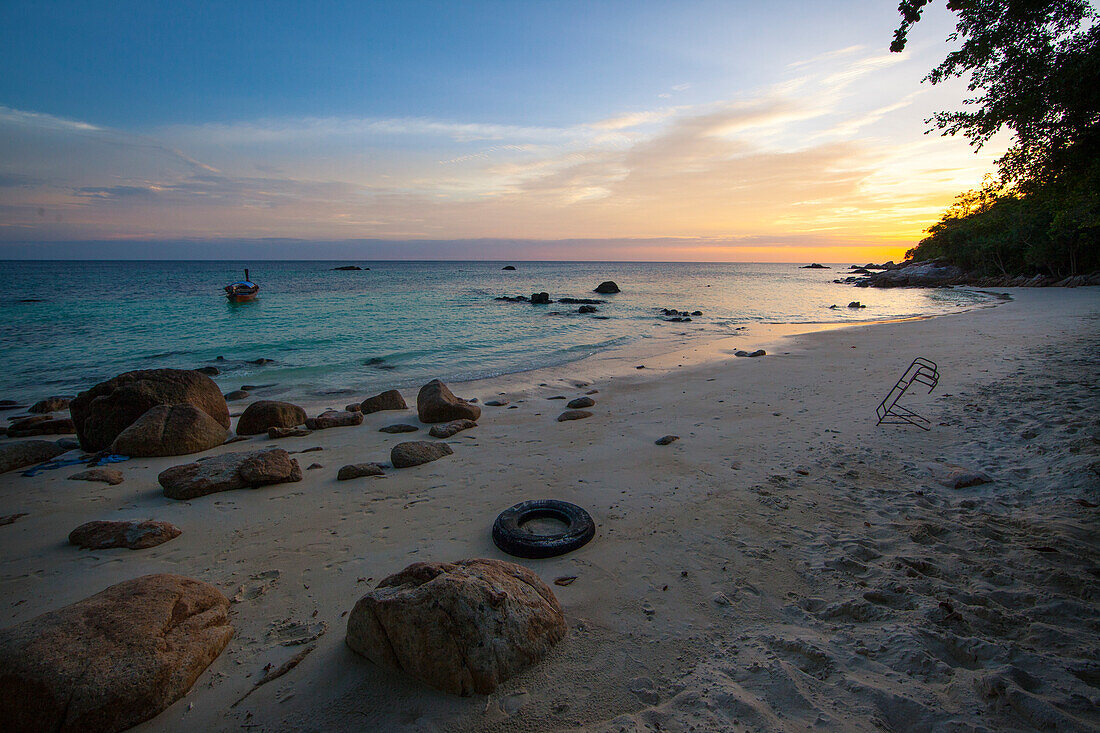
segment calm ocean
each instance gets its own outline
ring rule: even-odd
[[[517,271],[502,271],[503,262],[24,262],[0,261],[3,317],[0,321],[0,397],[24,401],[77,392],[123,371],[143,368],[216,366],[223,372],[214,378],[226,392],[248,384],[278,384],[282,393],[314,397],[343,394],[365,395],[385,388],[414,386],[434,377],[458,382],[563,363],[638,340],[693,336],[708,339],[732,334],[738,326],[756,323],[805,323],[884,319],[953,312],[990,297],[973,291],[945,289],[858,289],[832,282],[847,266],[825,270],[803,269],[791,264],[515,263]],[[537,306],[493,300],[500,295],[526,295],[545,290],[553,297],[606,298],[595,315],[578,315],[576,305]],[[241,277],[246,264],[262,291],[254,303],[229,304],[221,287]],[[666,323],[658,309],[702,310],[690,323]],[[610,279],[619,283],[622,293],[603,297],[591,292],[599,282]],[[369,267],[369,271],[333,271],[346,263]],[[857,298],[869,307],[857,310],[844,307]],[[274,360],[263,367],[248,363],[260,358]]]

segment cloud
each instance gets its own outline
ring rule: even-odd
[[[828,233],[828,242],[913,239],[967,181],[977,182],[996,149],[974,157],[964,142],[934,138],[903,139],[891,130],[898,120],[909,118],[920,91],[899,97],[888,80],[900,58],[850,47],[791,65],[787,80],[704,105],[657,106],[560,126],[429,119],[323,117],[167,126],[135,133],[0,106],[0,239],[175,238],[259,237],[429,239],[486,237],[547,239],[684,237],[704,241],[798,242]]]

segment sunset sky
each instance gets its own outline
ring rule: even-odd
[[[84,3],[5,0],[0,15],[0,257],[118,256],[447,258],[827,261],[899,259],[956,194],[979,183],[1007,142],[999,139],[976,155],[964,140],[922,134],[932,112],[958,106],[966,91],[961,83],[932,87],[919,81],[945,55],[952,18],[940,4],[927,11],[902,56],[886,50],[898,21],[896,3],[885,0],[811,2],[612,2]],[[155,239],[176,242],[155,252],[142,243]]]

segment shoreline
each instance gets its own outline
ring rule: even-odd
[[[1100,291],[1014,291],[1015,300],[941,317],[776,336],[777,354],[749,360],[695,345],[641,362],[627,355],[578,369],[576,363],[539,376],[515,409],[485,407],[478,426],[449,440],[455,455],[378,478],[335,481],[340,465],[382,459],[396,442],[425,435],[389,436],[379,426],[416,420],[409,412],[371,413],[361,425],[275,441],[260,437],[195,456],[132,460],[117,465],[126,478],[118,487],[66,480],[78,467],[22,478],[17,471],[0,475],[0,515],[28,513],[0,530],[0,626],[14,624],[144,573],[173,572],[211,582],[233,599],[234,638],[185,697],[135,731],[237,730],[244,724],[266,730],[669,730],[730,728],[872,730],[966,726],[989,730],[1050,725],[1070,729],[1100,725],[1086,679],[1100,649],[1093,570],[1100,561],[1095,525],[1100,489],[1096,482]],[[530,567],[545,581],[577,575],[568,587],[552,586],[570,624],[568,635],[546,658],[486,696],[450,697],[368,663],[344,645],[345,615],[367,588],[416,560],[507,559]],[[301,454],[304,481],[173,502],[162,495],[155,477],[162,469],[208,455],[269,447],[297,451],[316,446],[324,450]],[[577,551],[547,560],[512,559],[495,548],[488,532],[495,514],[519,501],[543,496],[571,501],[589,510],[597,524],[596,539]],[[64,543],[70,529],[93,518],[169,520],[184,531],[177,539],[147,550],[80,551]],[[913,395],[913,408],[933,421],[931,432],[875,424],[874,407],[914,355],[931,355],[940,365],[942,382],[932,395]],[[310,653],[291,672],[232,707],[269,665],[278,666],[306,647],[284,645],[316,634]],[[962,489],[945,488],[924,465],[960,464],[988,474],[992,483]],[[555,423],[562,405],[543,396],[580,394],[598,388],[591,419]],[[457,387],[465,397],[520,390],[520,383],[498,378]],[[769,345],[751,334],[736,347]],[[667,447],[653,442],[667,433],[681,438]],[[720,356],[689,363],[682,356]]]

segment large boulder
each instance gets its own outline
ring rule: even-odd
[[[55,731],[65,733],[110,733],[124,730],[155,716],[186,693],[206,667],[221,653],[234,632],[228,620],[229,601],[214,585],[178,575],[157,574],[122,582],[86,599],[0,631],[0,719],[8,731]]]
[[[367,414],[385,410],[402,410],[407,409],[407,405],[399,390],[393,389],[381,393],[363,400],[359,407],[362,413]]]
[[[155,405],[120,433],[109,446],[112,453],[134,457],[149,457],[183,455],[208,450],[224,443],[228,435],[227,430],[209,414],[189,404]]]
[[[71,401],[69,407],[81,447],[88,451],[98,451],[108,448],[118,435],[153,407],[158,405],[189,404],[203,411],[227,430],[230,426],[228,405],[217,386],[210,378],[192,370],[158,369],[127,372],[81,393]]]
[[[115,548],[144,549],[156,546],[175,538],[182,534],[180,529],[166,521],[154,520],[137,521],[133,520],[119,521],[97,520],[80,525],[69,534],[69,543],[85,549],[106,549]]]
[[[0,473],[30,466],[53,459],[68,450],[51,441],[37,440],[29,440],[12,443],[6,443],[0,444]]]
[[[251,488],[280,483],[301,481],[302,473],[299,464],[286,450],[272,449],[251,452],[229,453],[212,457],[193,463],[170,467],[157,476],[166,497],[176,499],[190,499],[214,493],[236,489]]]
[[[265,433],[271,428],[291,428],[305,423],[307,417],[305,411],[299,406],[285,402],[270,400],[260,400],[249,405],[238,420],[236,431],[237,435],[255,435]]]
[[[383,667],[405,673],[440,690],[463,695],[490,693],[503,681],[542,658],[566,633],[567,628],[562,609],[550,588],[533,571],[516,564],[490,559],[469,559],[451,563],[416,563],[384,579],[356,603],[348,618],[346,642],[351,649]]]
[[[418,418],[425,423],[438,423],[461,419],[477,420],[481,414],[481,408],[455,396],[444,383],[436,379],[423,386],[419,391],[417,398]]]
[[[453,450],[446,443],[427,441],[411,441],[397,444],[391,450],[391,463],[394,468],[404,468],[411,467],[434,461],[445,456],[453,454]]]

